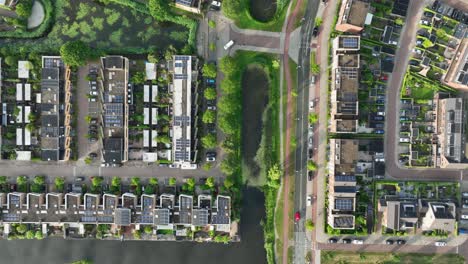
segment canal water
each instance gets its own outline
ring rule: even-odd
[[[0,263],[17,264],[33,263],[38,264],[62,264],[83,259],[92,260],[94,264],[146,263],[171,264],[251,264],[259,264],[266,263],[266,257],[263,245],[263,232],[260,222],[264,217],[264,197],[262,192],[255,188],[248,188],[243,191],[243,205],[241,213],[241,242],[224,245],[224,244],[188,242],[161,242],[127,241],[122,242],[114,241],[86,240],[64,240],[59,238],[39,240],[14,240],[10,241],[0,240]]]

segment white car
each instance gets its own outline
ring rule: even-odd
[[[312,99],[309,103],[309,109],[312,110],[315,106],[315,101],[313,100]]]
[[[435,241],[435,246],[440,247],[446,246],[448,244],[446,242],[442,241],[437,241],[436,243]]]
[[[462,216],[461,214],[461,219],[467,220],[468,218],[468,214],[463,214]]]
[[[468,192],[463,192],[462,195],[464,197],[468,197]]]
[[[207,157],[206,160],[208,162],[212,162],[216,161],[216,158],[214,157]]]
[[[363,240],[357,239],[355,239],[351,242],[354,244],[363,244]]]
[[[207,106],[208,111],[209,110],[211,110],[215,111],[217,109],[216,106]]]
[[[220,8],[221,6],[221,2],[217,1],[212,1],[211,5],[215,7],[216,7]]]
[[[227,50],[234,45],[234,41],[232,40],[229,41],[229,42],[224,45],[224,49]]]
[[[311,195],[307,196],[307,206],[311,206],[312,201],[312,197],[310,196]]]

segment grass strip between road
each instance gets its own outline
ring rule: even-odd
[[[460,264],[464,263],[464,258],[457,254],[431,254],[409,253],[384,253],[364,252],[356,253],[358,252],[338,251],[322,251],[321,258],[321,263],[324,264],[347,263],[376,263],[396,264],[400,263],[411,264]]]

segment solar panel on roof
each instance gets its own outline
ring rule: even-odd
[[[353,208],[353,201],[350,199],[339,199],[335,200],[335,209],[340,210],[352,210]]]
[[[175,60],[189,60],[190,58],[190,56],[184,56],[176,55],[175,58]],[[190,2],[186,0],[185,0],[185,2]]]
[[[358,39],[356,38],[344,38],[343,41],[343,47],[346,48],[357,48],[358,44]]]
[[[185,80],[189,77],[188,76],[187,74],[174,74],[174,79],[179,80],[177,79]]]

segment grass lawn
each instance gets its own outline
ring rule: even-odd
[[[455,254],[422,254],[412,253],[408,254],[404,253],[399,254],[393,253],[394,254],[384,253],[370,253],[364,252],[360,253],[352,252],[330,251],[322,251],[321,258],[321,263],[325,264],[346,263],[378,263],[395,264],[399,263],[414,264],[444,264],[448,263],[453,264],[460,264],[464,263],[464,259],[462,256]]]
[[[274,16],[271,21],[265,22],[261,22],[252,17],[250,10],[250,0],[241,0],[241,7],[236,14],[236,17],[231,17],[239,28],[247,29],[262,30],[266,31],[281,32],[282,28],[286,15],[288,4],[284,5],[286,6],[280,10],[277,10]],[[230,17],[229,15],[226,16]],[[294,8],[294,2],[293,5]]]

